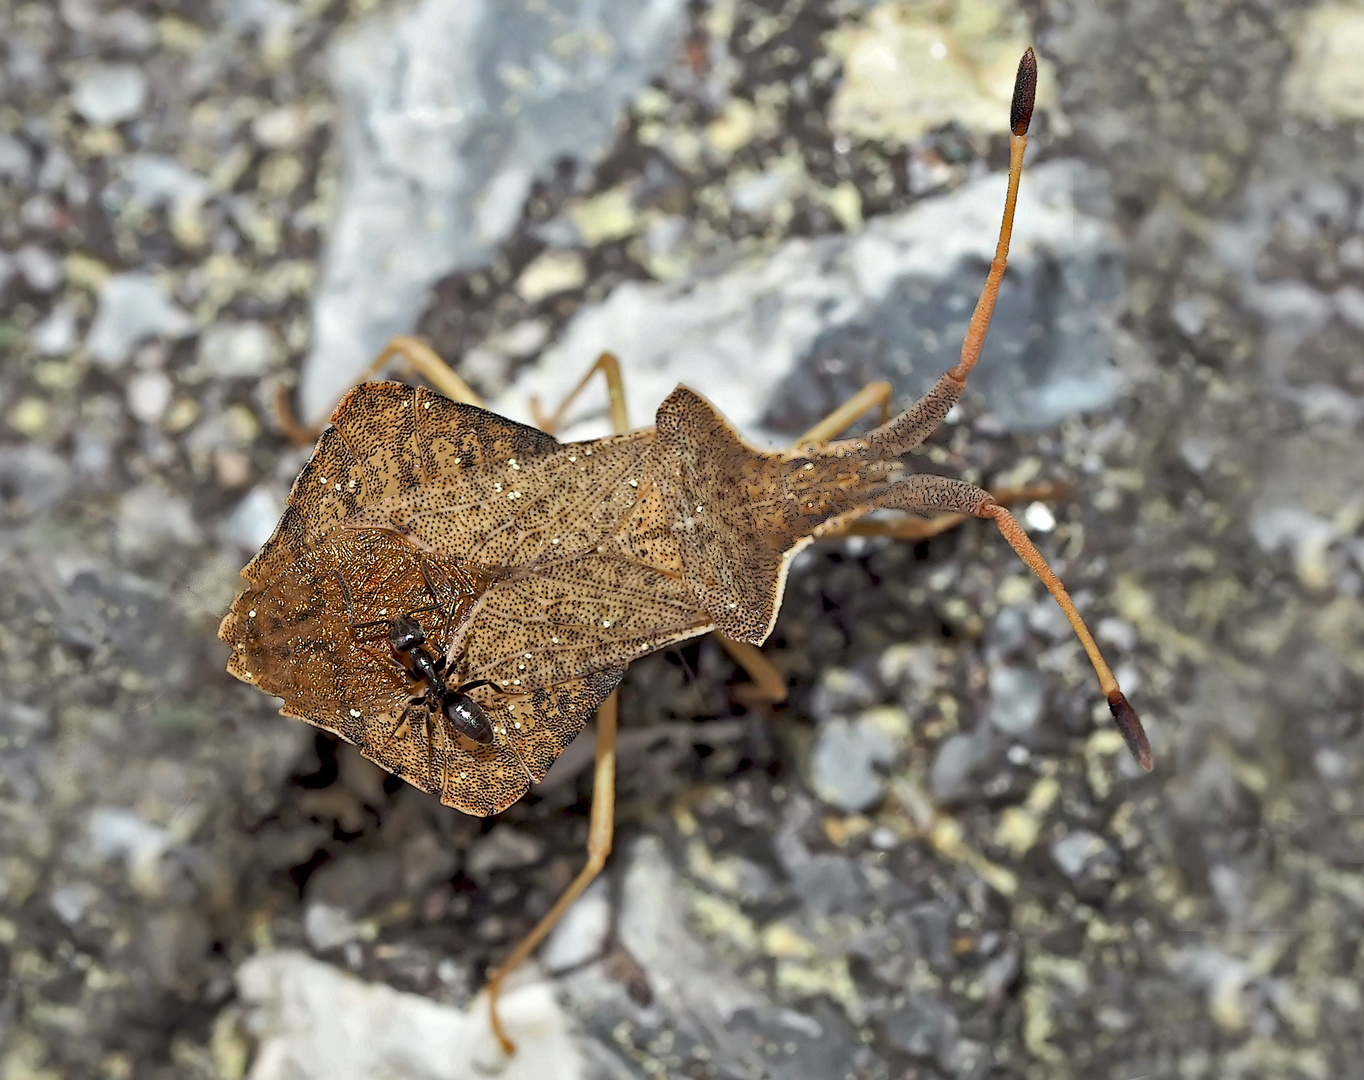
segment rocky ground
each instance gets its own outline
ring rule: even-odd
[[[600,346],[621,352],[641,423],[663,387],[684,377],[752,431],[787,438],[870,377],[915,393],[949,361],[988,253],[1002,165],[1008,81],[1023,44],[1036,44],[1044,75],[1016,267],[975,390],[927,451],[931,463],[992,484],[1060,481],[1070,493],[1021,514],[1075,595],[1151,732],[1158,765],[1148,777],[1127,760],[1079,650],[1044,593],[994,532],[977,524],[917,545],[849,541],[800,556],[768,654],[792,686],[786,706],[743,708],[742,678],[711,640],[637,663],[625,680],[616,856],[541,959],[553,980],[527,983],[514,1000],[526,1053],[505,1076],[887,1077],[1364,1077],[1364,807],[1364,532],[1364,82],[1364,8],[1348,3],[764,2],[422,4],[406,22],[366,0],[225,0],[195,4],[0,3],[0,954],[0,1077],[471,1076],[492,1051],[460,1009],[581,864],[591,786],[587,736],[533,795],[492,822],[446,810],[227,677],[215,627],[307,452],[285,437],[277,391],[315,421],[386,334],[413,327],[508,412],[571,381]]]

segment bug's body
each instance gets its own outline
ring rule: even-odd
[[[908,472],[902,456],[922,443],[959,399],[980,352],[1005,266],[1036,81],[1036,59],[1029,49],[1019,66],[1011,117],[1009,190],[996,253],[957,363],[919,401],[862,438],[823,443],[860,412],[834,414],[839,423],[791,450],[770,452],[747,445],[702,396],[680,386],[659,406],[654,427],[591,442],[560,444],[549,434],[422,389],[385,382],[357,386],[342,400],[290,494],[288,508],[271,538],[243,572],[251,583],[222,621],[220,636],[233,647],[229,671],[285,699],[284,711],[336,732],[383,766],[470,814],[495,814],[523,795],[601,705],[588,864],[491,980],[490,997],[600,870],[611,845],[616,712],[611,693],[631,660],[715,629],[741,645],[760,645],[775,624],[792,555],[815,538],[838,534],[872,510],[989,518],[1062,607],[1093,666],[1111,710],[1137,761],[1152,767],[1146,736],[1063,586],[1015,520],[987,491],[958,480]],[[406,683],[423,682],[425,691],[408,701],[358,642],[347,577],[383,616]],[[422,585],[435,598],[428,566],[462,587],[447,613],[443,655],[428,652],[420,625],[385,613],[417,610]],[[429,732],[436,714],[469,739],[433,740]],[[440,378],[440,360],[415,348],[399,348]],[[427,709],[426,740],[406,720],[415,704]],[[493,1010],[493,1028],[508,1052],[512,1045]],[[612,379],[616,361],[605,356],[596,366]],[[477,686],[491,691],[482,705],[466,694]],[[623,404],[612,413],[618,431],[626,431]]]

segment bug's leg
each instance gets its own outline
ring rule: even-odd
[[[497,1000],[506,977],[528,957],[603,868],[613,845],[616,753],[616,731],[618,715],[618,694],[614,690],[597,710],[596,762],[586,864],[550,909],[489,978],[487,989],[491,1027],[505,1053],[512,1054],[515,1048],[498,1017]]]
[[[823,444],[836,437],[872,408],[879,408],[883,425],[889,418],[894,389],[887,381],[875,381],[868,384],[797,439],[794,445],[798,447]]]
[[[393,359],[400,359],[429,382],[442,394],[455,401],[484,408],[483,399],[422,339],[405,335],[392,338],[378,356],[356,379],[357,384],[368,380],[380,371]]]
[[[733,687],[734,697],[742,704],[748,705],[760,703],[778,704],[786,700],[788,692],[785,678],[781,674],[763,654],[757,646],[732,639],[716,630],[715,637],[733,661],[746,672],[753,682]]]
[[[439,357],[437,353],[421,339],[410,336],[397,336],[390,341],[375,359],[355,379],[356,386],[370,379],[396,358],[405,361],[408,366],[426,379],[444,395],[456,401],[481,407],[485,404],[479,395]],[[282,432],[295,444],[306,445],[316,440],[325,424],[313,428],[300,423],[293,408],[289,389],[280,385],[276,390],[275,403],[278,423]]]
[[[589,368],[582,378],[564,398],[552,414],[543,413],[538,397],[532,396],[530,400],[530,410],[536,426],[553,436],[561,424],[567,411],[597,372],[601,372],[606,381],[610,413],[614,434],[625,434],[629,429],[622,376],[618,359],[610,352],[603,352]]]
[[[940,476],[917,474],[893,485],[877,501],[878,505],[919,514],[942,513],[993,519],[1006,540],[1023,561],[1038,577],[1061,608],[1083,647],[1098,678],[1112,714],[1132,755],[1145,770],[1152,769],[1151,749],[1137,714],[1127,701],[1066,589],[1014,517],[985,490],[962,481]]]

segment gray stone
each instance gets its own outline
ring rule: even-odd
[[[876,766],[889,766],[894,762],[897,751],[896,742],[883,726],[870,717],[862,716],[853,721],[834,717],[820,725],[809,761],[812,788],[823,801],[847,812],[860,812],[873,806],[885,792],[885,776]]]
[[[1084,876],[1091,863],[1097,860],[1112,861],[1113,853],[1105,840],[1096,834],[1085,830],[1075,830],[1053,843],[1051,851],[1053,858],[1058,866],[1068,877],[1075,879]]]
[[[0,177],[22,182],[26,181],[32,168],[32,156],[26,145],[20,140],[9,135],[0,135]]]
[[[0,446],[0,505],[23,514],[39,513],[57,504],[70,492],[73,483],[72,468],[65,458],[36,443],[29,442],[24,444]]]
[[[924,392],[955,360],[981,283],[982,268],[993,255],[1006,182],[994,174],[940,197],[923,200],[901,214],[870,219],[860,234],[789,240],[767,258],[694,280],[621,284],[603,303],[582,308],[557,340],[495,404],[499,413],[529,421],[528,400],[560,400],[602,350],[628,359],[627,402],[631,416],[641,423],[680,381],[716,402],[732,422],[753,437],[789,440],[873,379],[889,379],[899,400]],[[1103,176],[1073,159],[1033,167],[1020,192],[1012,256],[984,353],[970,384],[1007,427],[1028,430],[1049,426],[1064,416],[1110,404],[1122,387],[1121,375],[1111,363],[1121,290],[1116,237],[1107,221],[1085,209],[1085,201],[1101,201]],[[579,424],[563,433],[577,438],[590,430]]]
[[[943,1002],[924,997],[918,997],[888,1015],[883,1023],[886,1036],[894,1046],[913,1056],[923,1058],[942,1058],[949,1055],[954,1045],[958,1026],[957,1018]]]
[[[14,265],[29,287],[37,292],[45,293],[54,291],[64,280],[64,272],[60,262],[54,254],[36,245],[31,244],[21,247],[14,255]]]
[[[1034,729],[1042,714],[1045,695],[1045,686],[1040,676],[1031,668],[991,662],[989,672],[990,705],[988,714],[991,722],[996,728],[1010,735],[1018,735]]]
[[[307,903],[327,905],[357,916],[369,911],[401,888],[399,855],[389,852],[349,854],[320,866],[308,879],[305,895]]]
[[[265,374],[282,348],[268,328],[260,322],[250,321],[239,323],[219,323],[205,329],[199,339],[197,357],[199,375],[217,378],[257,378]]]
[[[354,24],[333,49],[330,67],[342,114],[343,187],[314,306],[314,343],[304,368],[299,397],[305,418],[319,421],[391,335],[412,331],[433,283],[453,271],[485,262],[514,226],[534,179],[563,155],[591,162],[610,146],[619,109],[672,56],[686,26],[686,5],[679,0],[562,0],[423,0],[414,7]]]
[[[49,896],[49,905],[66,926],[75,927],[81,922],[87,912],[99,900],[100,890],[90,882],[81,880],[62,885],[53,890]]]
[[[992,744],[987,731],[982,730],[971,734],[961,733],[952,735],[939,746],[930,771],[930,784],[934,798],[941,802],[961,797],[969,790],[972,773],[992,755]]]
[[[158,484],[148,483],[127,491],[119,501],[116,540],[119,551],[128,557],[143,558],[154,556],[170,547],[197,545],[203,539],[186,500],[164,490]]]
[[[862,672],[830,667],[821,672],[811,698],[811,712],[817,720],[826,721],[835,716],[845,714],[849,711],[869,707],[876,699],[876,688],[870,678]]]
[[[136,345],[150,338],[178,338],[189,334],[193,328],[193,319],[168,299],[155,279],[149,274],[135,272],[111,276],[101,288],[97,312],[86,341],[92,359],[100,368],[117,369],[126,363]]]
[[[254,552],[271,536],[283,510],[283,503],[272,488],[262,485],[254,488],[237,503],[224,522],[220,530],[222,538],[227,542],[245,551]]]
[[[129,64],[96,64],[85,68],[78,73],[72,91],[71,100],[76,111],[88,122],[95,125],[106,126],[122,122],[140,115],[145,105],[148,92],[147,77],[139,67]]]
[[[473,845],[466,858],[466,873],[476,881],[485,881],[494,871],[515,869],[533,864],[543,857],[547,843],[540,837],[524,832],[504,823],[499,823]]]

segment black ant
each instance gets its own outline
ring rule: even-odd
[[[386,627],[394,662],[412,683],[425,682],[425,691],[411,697],[392,734],[401,731],[414,711],[424,706],[428,723],[432,716],[444,716],[456,733],[480,745],[492,745],[495,740],[494,728],[485,710],[467,692],[483,686],[495,686],[490,680],[477,679],[452,688],[445,680],[450,664],[444,655],[433,655],[426,646],[426,634],[414,615],[430,611],[445,613],[447,631],[451,612],[446,612],[437,602],[391,618],[358,623],[354,620],[354,604],[344,576],[338,569],[336,573],[346,603],[348,623],[353,631],[358,632],[381,626]],[[424,564],[419,567],[434,602],[438,599],[436,590]],[[522,767],[533,784],[533,779],[522,761]],[[520,756],[514,747],[510,748],[520,761]]]

